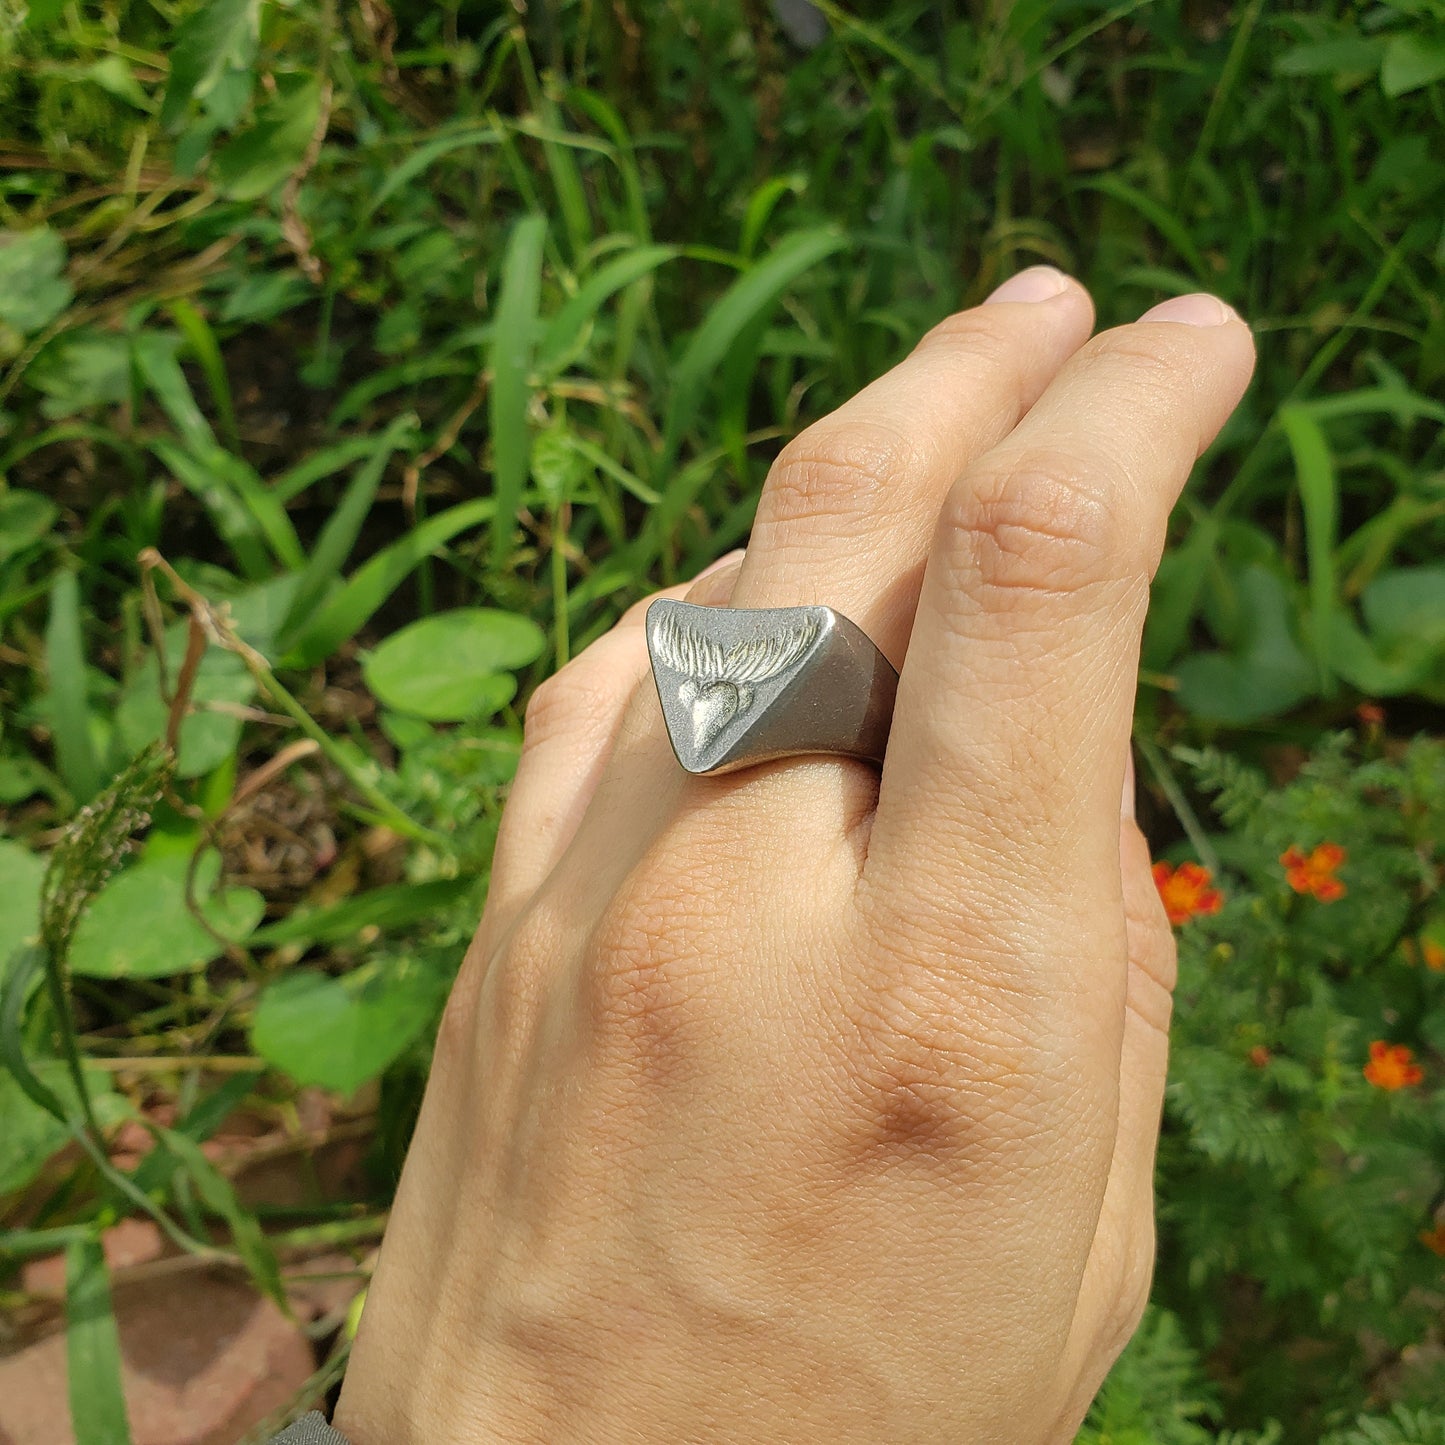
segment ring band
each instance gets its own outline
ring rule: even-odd
[[[891,723],[899,674],[861,628],[829,606],[817,605],[770,609],[745,609],[704,606],[660,598],[648,608],[645,631],[652,669],[671,745],[681,767],[693,774],[719,774],[777,758],[806,754],[837,754],[882,762]]]

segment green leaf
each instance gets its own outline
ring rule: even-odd
[[[204,102],[230,73],[248,71],[255,58],[259,32],[259,0],[209,0],[177,27],[170,48],[170,70],[160,120],[167,129],[177,130],[185,119],[192,101]]]
[[[66,1319],[67,1369],[71,1422],[75,1439],[89,1445],[130,1445],[131,1438],[122,1383],[120,1341],[111,1299],[108,1271],[99,1235],[69,1243],[66,1253]]]
[[[101,785],[101,773],[90,739],[79,590],[74,572],[59,572],[52,587],[50,614],[46,632],[47,701],[58,769],[66,785],[79,804],[87,803]]]
[[[387,957],[375,960],[337,979],[309,969],[291,972],[272,981],[261,996],[251,1028],[251,1045],[256,1053],[300,1084],[321,1086],[348,1095],[383,1071],[437,1018],[449,981],[419,960]]]
[[[1334,557],[1338,512],[1338,490],[1332,453],[1322,428],[1311,414],[1300,407],[1286,405],[1277,414],[1295,461],[1297,483],[1304,515],[1309,582],[1310,622],[1321,689],[1328,694],[1332,688],[1330,643],[1333,633],[1333,617],[1337,607],[1334,571]]]
[[[36,492],[15,489],[0,493],[0,563],[24,551],[44,538],[59,515],[59,509],[47,498]]]
[[[829,226],[790,234],[731,284],[690,338],[673,373],[673,384],[664,424],[662,445],[656,475],[665,500],[654,516],[654,533],[665,536],[691,503],[690,490],[676,485],[667,486],[683,439],[696,418],[709,385],[739,336],[772,311],[786,289],[800,276],[847,244],[847,236]]]
[[[222,194],[233,200],[255,200],[268,194],[300,166],[317,127],[321,108],[321,87],[318,79],[311,77],[283,89],[260,109],[252,127],[217,151],[212,160],[210,174]]]
[[[254,1214],[244,1208],[231,1184],[205,1155],[196,1139],[187,1130],[167,1128],[150,1124],[162,1147],[172,1155],[186,1172],[203,1204],[225,1221],[231,1231],[232,1243],[245,1264],[252,1280],[261,1291],[284,1309],[288,1309],[276,1255]]]
[[[261,928],[250,938],[253,946],[275,947],[283,944],[333,942],[354,938],[363,928],[377,928],[387,933],[425,919],[435,919],[466,896],[478,885],[475,878],[441,879],[419,884],[406,883],[380,887],[328,907],[298,910],[277,923]],[[0,854],[0,879],[3,879],[3,854]]]
[[[1382,38],[1359,35],[1344,35],[1331,39],[1301,43],[1282,52],[1276,59],[1273,67],[1276,74],[1286,76],[1372,74],[1380,65],[1384,42]]]
[[[510,554],[513,529],[528,475],[530,432],[527,414],[531,393],[531,366],[536,337],[543,251],[547,233],[547,217],[531,214],[519,220],[513,230],[502,263],[502,279],[489,358],[492,375],[489,404],[492,437],[495,511],[492,516],[491,565],[497,571],[503,570]]]
[[[1421,30],[1411,30],[1391,36],[1385,51],[1380,72],[1382,88],[1387,96],[1397,97],[1445,78],[1445,34],[1429,34]]]
[[[327,658],[362,627],[417,565],[458,533],[486,522],[496,509],[491,498],[462,503],[427,520],[368,560],[328,599],[302,629],[286,659],[287,665],[312,666]]]
[[[294,596],[280,633],[279,646],[283,652],[288,649],[291,636],[303,622],[308,622],[317,605],[338,576],[357,539],[369,513],[387,463],[392,454],[415,429],[416,418],[408,415],[396,419],[373,442],[369,456],[353,477],[340,503],[328,518],[296,585]]]
[[[223,953],[226,946],[195,918],[186,904],[187,856],[148,856],[119,873],[96,897],[77,928],[69,959],[70,971],[80,976],[111,978],[168,976],[196,969]],[[195,898],[205,922],[225,939],[239,943],[253,931],[265,911],[262,895],[248,888],[226,888],[218,894],[213,890],[220,870],[220,856],[211,850],[204,855],[196,870]]]
[[[1237,580],[1241,629],[1238,648],[1232,653],[1205,653],[1188,656],[1176,667],[1177,699],[1184,708],[1200,717],[1239,726],[1285,712],[1316,690],[1317,672],[1295,643],[1290,628],[1291,607],[1286,587],[1274,573],[1259,565],[1244,567]]]
[[[6,839],[0,839],[0,924],[0,981],[4,978],[10,958],[20,947],[37,942],[39,931],[41,888],[47,861],[22,844]]]
[[[0,231],[0,320],[25,335],[41,331],[65,310],[73,298],[73,290],[63,276],[66,260],[65,244],[59,234],[47,226],[22,231]]]
[[[82,329],[57,338],[47,345],[26,374],[27,381],[43,394],[42,411],[51,420],[70,416],[95,407],[122,403],[131,391],[131,343],[124,335]]]
[[[363,672],[368,687],[386,706],[434,721],[455,721],[487,715],[500,709],[515,694],[516,680],[507,674],[536,660],[546,647],[546,636],[532,620],[492,609],[459,609],[419,620],[386,638],[364,661]]]
[[[23,1190],[38,1176],[48,1160],[74,1137],[67,1122],[35,1102],[8,1068],[0,1067],[0,1197]],[[70,1114],[79,1118],[79,1108],[67,1066],[63,1061],[51,1058],[34,1062],[33,1076],[65,1114],[68,1101]],[[111,1078],[101,1070],[85,1070],[90,1100],[101,1123],[107,1125],[123,1118],[128,1109],[121,1097],[113,1092]]]
[[[1380,574],[1368,585],[1361,597],[1363,615],[1372,632],[1387,640],[1414,641],[1421,645],[1438,647],[1445,642],[1445,565],[1394,569]]]
[[[576,293],[563,304],[547,324],[538,346],[537,365],[539,372],[552,373],[566,365],[583,344],[588,326],[608,299],[622,289],[649,275],[662,265],[680,254],[679,247],[654,245],[635,248],[603,266],[583,283]]]

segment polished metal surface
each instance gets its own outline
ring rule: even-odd
[[[654,678],[673,750],[683,768],[695,774],[719,774],[774,758],[817,753],[849,755],[882,762],[892,715],[899,674],[858,626],[830,607],[820,605],[772,609],[733,609],[659,599],[648,608],[645,629]]]

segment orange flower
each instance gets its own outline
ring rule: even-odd
[[[1367,726],[1379,727],[1386,721],[1385,709],[1377,703],[1369,702],[1363,702],[1356,709],[1356,716],[1361,723]]]
[[[1425,965],[1435,971],[1445,971],[1445,945],[1431,938],[1421,938],[1421,951]]]
[[[1175,868],[1162,860],[1154,864],[1153,877],[1171,925],[1179,926],[1196,916],[1218,913],[1222,905],[1222,895],[1212,884],[1212,874],[1198,863],[1186,862]]]
[[[1328,902],[1337,900],[1347,892],[1345,884],[1335,877],[1335,872],[1347,859],[1346,848],[1334,843],[1321,843],[1306,855],[1297,847],[1290,847],[1280,857],[1279,862],[1285,867],[1288,884],[1295,892],[1312,894],[1318,901]]]
[[[1370,1062],[1364,1066],[1363,1073],[1369,1083],[1383,1090],[1394,1091],[1417,1085],[1423,1080],[1423,1071],[1414,1061],[1413,1051],[1406,1045],[1392,1045],[1377,1039],[1370,1044]]]
[[[1418,1236],[1420,1242],[1428,1249],[1440,1256],[1445,1257],[1445,1223],[1441,1223],[1430,1230],[1420,1232]]]

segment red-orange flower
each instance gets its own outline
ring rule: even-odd
[[[1370,1044],[1370,1061],[1363,1068],[1364,1076],[1369,1083],[1383,1090],[1394,1091],[1417,1085],[1423,1080],[1423,1071],[1414,1061],[1413,1051],[1406,1045],[1393,1045],[1377,1039]]]
[[[1431,938],[1421,938],[1421,951],[1425,965],[1435,971],[1445,971],[1445,945]]]
[[[1445,1223],[1440,1223],[1430,1230],[1421,1231],[1418,1236],[1420,1242],[1428,1249],[1440,1256],[1445,1257]]]
[[[1222,905],[1222,894],[1212,886],[1212,876],[1209,870],[1198,863],[1186,862],[1175,868],[1165,861],[1154,863],[1153,876],[1171,925],[1179,926],[1196,916],[1218,913]]]
[[[1287,880],[1291,888],[1302,894],[1309,893],[1322,902],[1336,901],[1346,893],[1346,885],[1335,876],[1335,872],[1347,860],[1346,848],[1334,843],[1321,843],[1308,854],[1293,846],[1280,855],[1280,863],[1285,867]]]

